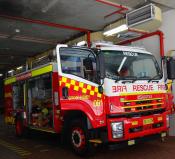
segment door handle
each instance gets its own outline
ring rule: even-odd
[[[62,90],[62,94],[64,98],[64,99],[68,99],[68,87],[63,87]]]

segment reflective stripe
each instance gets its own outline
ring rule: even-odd
[[[129,102],[142,101],[149,101],[158,100],[162,100],[164,98],[149,98],[151,99],[146,99],[134,100],[125,100],[120,102]]]
[[[15,124],[15,118],[14,117],[6,116],[5,119],[5,123],[10,124]]]
[[[44,74],[45,73],[51,72],[53,67],[52,65],[48,65],[50,66],[43,67],[32,71],[32,77],[33,77]]]
[[[53,65],[47,65],[49,66],[42,67],[38,69],[34,70],[31,71],[32,75],[32,77],[33,77],[47,73],[52,71],[53,69]],[[6,85],[11,84],[17,81],[16,76],[12,77],[11,77],[7,79],[5,79],[4,84]],[[24,72],[24,74],[26,73],[28,72]],[[21,76],[23,75],[22,73]]]
[[[163,92],[157,91],[153,92],[140,92],[126,93],[120,93],[120,96],[124,96],[133,95],[137,95],[140,94],[138,95],[147,94],[162,94],[167,92],[165,90],[164,92],[162,91]]]
[[[5,93],[5,98],[12,97],[12,93],[10,91],[9,93]]]
[[[12,78],[5,79],[4,85],[5,84],[6,85],[16,82],[16,77],[10,77]]]
[[[57,133],[52,129],[47,128],[49,129],[46,128],[40,128],[30,127],[30,129],[37,130],[45,132],[53,133]]]
[[[164,104],[165,103],[157,103],[153,104],[147,104],[135,106],[124,106],[121,108],[132,108],[143,107],[152,106]]]

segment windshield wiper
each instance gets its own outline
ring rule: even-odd
[[[123,81],[122,83],[130,82],[130,80],[132,84],[133,83],[138,79],[136,76],[127,76],[121,79],[125,80],[129,80],[127,81]]]
[[[121,82],[123,83],[124,83],[124,84],[128,82],[133,83],[138,79],[136,76],[130,76],[122,77],[118,76],[117,75],[118,79],[117,78],[115,82],[117,82],[121,80],[126,80]]]
[[[122,80],[120,76],[115,76],[118,78],[115,78],[115,83],[116,83],[121,80]]]
[[[148,83],[152,81],[153,80],[160,80],[155,78],[161,77],[160,78],[162,77],[162,74],[160,73],[158,74],[150,79],[149,78]]]
[[[116,81],[114,82],[116,83],[122,80],[126,80],[121,83],[125,83],[129,82],[134,83],[138,78],[135,76],[128,76],[124,77],[111,75],[112,74],[108,74],[105,76]]]
[[[110,79],[116,80],[114,81],[117,82],[121,80],[119,76],[117,76],[107,73],[106,76],[107,77]]]

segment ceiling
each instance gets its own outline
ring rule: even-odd
[[[105,18],[105,16],[119,9],[112,6],[100,3],[95,0],[20,0],[16,1],[12,0],[0,0],[0,66],[0,73],[6,71],[15,66],[18,66],[25,62],[26,58],[55,47],[55,45],[71,38],[80,34],[81,32],[77,30],[71,30],[33,23],[16,20],[8,19],[1,16],[6,15],[16,17],[22,17],[30,19],[38,20],[72,26],[80,28],[87,29],[91,31],[96,31],[101,30],[107,25],[119,19],[124,16],[121,14],[115,14],[111,16]],[[147,0],[111,0],[110,1],[123,5],[131,10],[148,2]],[[152,0],[156,3],[165,11],[174,7],[175,9],[175,0]]]

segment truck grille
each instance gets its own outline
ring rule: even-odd
[[[140,132],[144,130],[153,129],[159,128],[165,125],[164,124],[163,122],[159,122],[157,123],[152,124],[145,126],[140,126],[132,128],[129,129],[129,133],[133,133]]]
[[[125,110],[125,112],[142,111],[146,110],[157,109],[162,108],[164,104],[163,99],[164,98],[153,98],[151,99],[134,100],[129,100],[125,101],[127,100],[122,101],[123,105],[122,109],[123,107]]]

